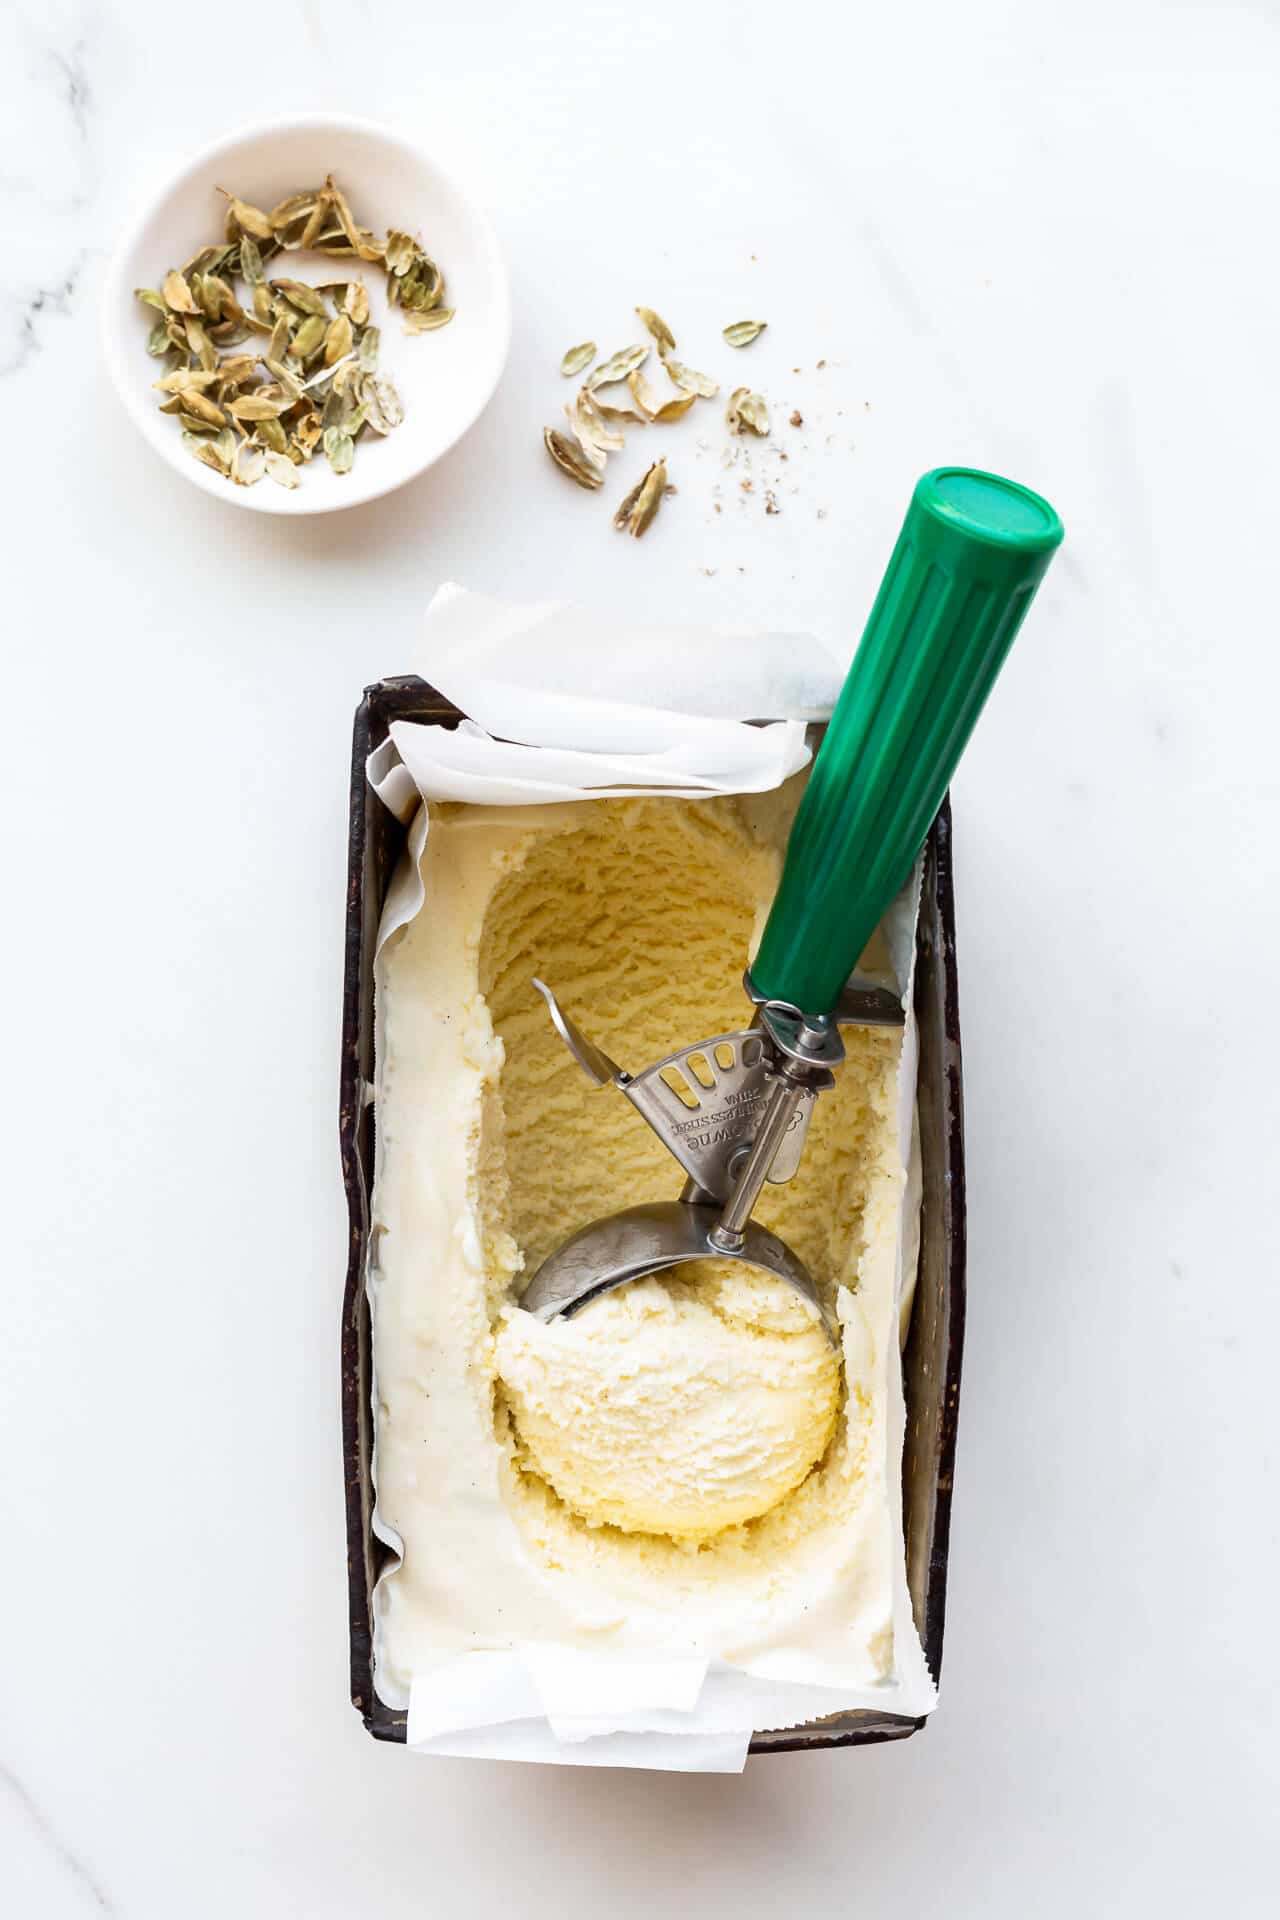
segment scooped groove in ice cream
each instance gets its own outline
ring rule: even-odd
[[[624,1286],[591,1303],[572,1318],[543,1323],[517,1308],[507,1311],[497,1337],[497,1365],[526,1460],[572,1511],[593,1524],[695,1539],[758,1517],[796,1487],[820,1459],[831,1436],[839,1399],[839,1364],[823,1329],[807,1303],[777,1278],[729,1260],[703,1260]]]
[[[567,1321],[543,1327],[517,1305],[525,1282],[570,1232],[605,1213],[680,1192],[680,1169],[616,1089],[592,1089],[555,1033],[531,976],[546,978],[590,1035],[633,1072],[690,1040],[739,1027],[748,1013],[740,977],[774,893],[799,782],[778,793],[730,800],[621,799],[524,808],[434,806],[420,865],[426,904],[383,948],[378,965],[377,1149],[371,1249],[378,1526],[404,1556],[377,1586],[377,1688],[403,1704],[409,1680],[458,1650],[546,1642],[599,1651],[680,1649],[796,1679],[831,1676],[874,1688],[892,1671],[900,1428],[889,1389],[896,1365],[898,1228],[905,1175],[899,1143],[899,1034],[851,1028],[837,1085],[818,1104],[797,1178],[763,1192],[755,1215],[802,1259],[842,1329],[838,1354],[789,1288],[745,1270],[634,1282]]]

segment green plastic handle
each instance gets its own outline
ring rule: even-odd
[[[975,470],[948,466],[921,478],[793,824],[781,881],[750,975],[752,987],[766,998],[789,1001],[811,1016],[831,1012],[882,914],[906,879],[981,710],[1064,531],[1058,516],[1044,499],[1017,483]]]

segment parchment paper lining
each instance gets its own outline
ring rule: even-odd
[[[428,831],[427,799],[513,806],[647,791],[681,797],[769,791],[807,763],[804,722],[830,712],[842,678],[834,662],[808,637],[638,629],[562,607],[514,605],[443,587],[427,613],[425,646],[414,668],[471,717],[456,729],[400,722],[368,762],[369,783],[410,832],[379,923],[378,950],[424,903],[419,866]],[[374,1671],[380,1697],[408,1711],[408,1744],[430,1754],[689,1771],[740,1771],[753,1730],[784,1727],[858,1707],[913,1716],[930,1712],[936,1697],[912,1618],[902,1543],[901,1462],[905,1425],[900,1348],[889,1343],[885,1470],[897,1549],[893,1572],[894,1672],[877,1688],[813,1687],[684,1656],[623,1657],[540,1643],[446,1655],[402,1697],[381,1672],[381,1616],[375,1590]],[[906,1173],[896,1252],[896,1294],[905,1339],[918,1245],[919,1154],[912,1149],[918,1043],[911,1001],[920,866],[884,921],[894,983],[908,1011],[898,1075],[898,1143]],[[403,1552],[403,1542],[375,1505],[373,1529],[397,1557],[383,1572],[379,1590]],[[365,1278],[376,1314],[376,1272]]]

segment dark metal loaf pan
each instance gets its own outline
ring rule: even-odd
[[[931,1670],[938,1676],[942,1657],[950,1510],[964,1320],[965,1224],[961,1067],[954,929],[950,807],[946,800],[929,833],[918,939],[915,1004],[920,1040],[918,1107],[923,1166],[923,1202],[919,1275],[904,1369],[907,1426],[903,1465],[906,1566],[913,1608]],[[371,1734],[382,1740],[405,1741],[405,1715],[380,1702],[372,1683],[372,1593],[385,1553],[372,1534],[370,1323],[363,1281],[373,1172],[375,1113],[363,1092],[375,1079],[373,1010],[374,946],[381,908],[406,832],[366,785],[365,762],[396,719],[457,723],[462,715],[419,678],[399,678],[369,686],[355,716],[351,778],[340,1098],[340,1146],[350,1225],[341,1340],[342,1399],[350,1623],[351,1697]],[[750,1750],[762,1753],[862,1744],[907,1737],[924,1724],[918,1719],[872,1711],[855,1711],[795,1729],[757,1734]]]

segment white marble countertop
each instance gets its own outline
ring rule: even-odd
[[[7,559],[5,807],[8,1211],[4,1402],[0,1891],[26,1920],[453,1914],[752,1912],[761,1906],[994,1917],[1273,1912],[1275,1432],[1276,850],[1275,448],[1280,435],[1280,276],[1275,265],[1280,29],[1273,8],[1106,0],[884,5],[417,6],[409,0],[300,0],[208,16],[153,0],[11,0],[0,21],[0,352]],[[405,666],[421,608],[438,581],[813,631],[851,647],[917,473],[945,459],[995,466],[1046,491],[1069,535],[955,790],[970,1179],[970,1297],[942,1702],[933,1726],[906,1746],[750,1763],[743,1780],[618,1776],[421,1761],[370,1743],[348,1703],[336,1341],[345,1231],[334,1129],[349,723],[363,683]],[[424,480],[372,507],[316,522],[261,522],[178,484],[139,440],[104,383],[94,319],[104,260],[127,208],[191,152],[238,124],[308,107],[363,113],[415,134],[492,212],[513,269],[517,335],[506,379],[478,429]],[[807,418],[773,517],[679,427],[666,440],[679,493],[641,544],[611,535],[604,501],[573,494],[537,445],[569,340],[624,338],[637,299],[714,345],[719,323],[755,312],[772,323],[751,373]]]

